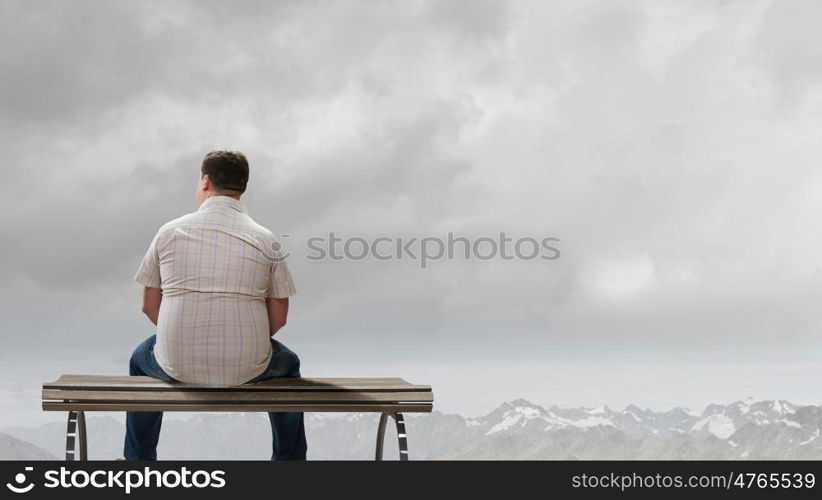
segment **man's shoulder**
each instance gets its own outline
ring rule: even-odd
[[[243,228],[249,231],[258,233],[258,235],[273,239],[275,238],[273,232],[264,226],[256,222],[256,221],[246,214],[242,215],[243,223]]]
[[[160,227],[159,232],[163,232],[171,230],[177,227],[196,222],[196,218],[197,212],[192,212],[181,216],[171,220],[167,222]]]
[[[282,243],[278,237],[271,230],[255,221],[246,214],[242,226],[241,232],[251,236],[253,240],[257,242],[264,253],[272,254],[279,259],[279,252],[282,247]],[[282,237],[287,237],[287,235],[282,235]]]
[[[197,212],[192,212],[173,219],[167,222],[160,227],[157,232],[157,238],[163,238],[168,236],[173,233],[175,229],[197,224],[197,217],[196,219]]]

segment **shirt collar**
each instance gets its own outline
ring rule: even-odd
[[[216,195],[208,198],[202,203],[197,211],[201,211],[211,207],[223,206],[227,206],[240,212],[247,214],[247,211],[240,201],[230,196]]]

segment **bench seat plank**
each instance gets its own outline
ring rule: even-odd
[[[43,389],[42,400],[62,400],[108,402],[133,402],[137,401],[168,402],[250,402],[264,403],[289,402],[295,403],[300,402],[310,403],[325,402],[333,403],[356,402],[433,402],[433,394],[429,392],[390,392],[386,391],[374,392],[350,391],[258,391],[254,392],[246,391],[137,391],[75,390]]]
[[[57,380],[43,384],[43,389],[108,390],[128,391],[133,390],[151,390],[172,391],[176,390],[195,391],[224,391],[228,389],[232,391],[284,391],[289,390],[310,391],[314,390],[325,391],[354,391],[431,392],[431,387],[427,385],[416,385],[397,378],[275,378],[251,384],[245,384],[228,388],[199,386],[177,382],[167,382],[149,377],[137,376],[80,376],[64,375]]]
[[[374,377],[339,377],[335,378],[276,378],[268,380],[279,381],[303,381],[307,383],[311,381],[318,383],[329,383],[334,384],[338,383],[349,384],[371,384],[375,383],[388,384],[409,384],[404,379],[394,377],[390,378]],[[111,375],[89,375],[63,374],[58,380],[58,382],[71,382],[80,381],[87,382],[92,381],[115,382],[132,382],[136,380],[162,382],[164,382],[154,378],[145,376]]]
[[[43,410],[48,411],[183,411],[206,412],[210,411],[227,412],[266,412],[270,411],[283,412],[400,412],[404,413],[417,412],[432,412],[432,405],[423,403],[415,404],[370,403],[356,404],[317,404],[309,403],[291,404],[287,403],[281,404],[247,404],[243,403],[233,404],[221,403],[217,404],[187,403],[165,403],[159,404],[143,403],[123,403],[51,402],[45,401],[43,405]]]

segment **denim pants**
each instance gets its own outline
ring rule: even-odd
[[[305,460],[307,449],[303,412],[268,412],[272,433],[272,460]],[[128,460],[157,460],[156,452],[162,422],[163,412],[127,412],[126,423],[126,434],[124,446],[124,457]],[[299,368],[300,364],[298,356],[283,344],[271,338],[273,353],[270,363],[264,372],[249,382],[255,382],[276,377],[300,377]],[[130,376],[148,376],[167,381],[175,380],[164,372],[157,362],[153,351],[157,335],[152,335],[136,348],[131,357],[129,371]]]

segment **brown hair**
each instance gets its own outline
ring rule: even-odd
[[[221,150],[209,152],[203,160],[201,168],[201,175],[208,175],[215,189],[220,192],[227,192],[240,194],[245,192],[249,176],[249,168],[247,159],[243,153],[236,151],[230,151]]]

